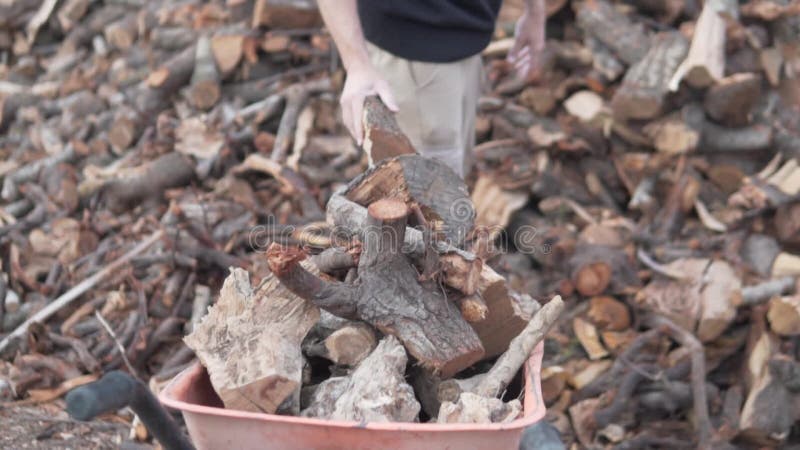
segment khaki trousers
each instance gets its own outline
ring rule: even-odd
[[[468,171],[471,160],[471,151],[475,142],[475,122],[477,103],[481,87],[483,68],[480,54],[461,60],[449,63],[431,63],[407,60],[396,56],[367,42],[369,55],[372,63],[390,85],[399,108],[396,118],[401,128],[421,154],[442,160],[463,178]]]

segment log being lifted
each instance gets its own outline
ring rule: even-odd
[[[279,406],[284,412],[298,413],[303,361],[301,351],[301,343],[306,334],[319,318],[319,311],[315,306],[291,293],[273,276],[255,290],[251,287],[247,271],[236,268],[224,282],[219,299],[199,325],[185,339],[186,344],[194,351],[208,371],[212,385],[227,408],[270,413],[278,412]]]
[[[527,296],[515,295],[508,287],[505,279],[485,263],[480,265],[476,291],[486,305],[487,313],[483,320],[471,323],[483,343],[486,358],[497,356],[506,350],[510,341],[523,330],[539,305],[536,301]],[[367,209],[347,199],[342,195],[334,194],[327,204],[327,217],[335,228],[350,235],[360,236],[362,240],[366,230],[368,230]],[[458,290],[463,289],[463,280],[472,278],[465,273],[473,271],[479,261],[474,254],[459,249],[444,242],[435,242],[434,247],[440,254],[446,272],[444,278],[445,283]],[[418,259],[424,258],[426,248],[421,231],[407,226],[404,234],[403,249],[410,257]],[[462,271],[464,275],[456,276],[456,271]]]
[[[416,203],[420,207],[427,222],[434,225],[437,232],[441,232],[444,242],[459,248],[473,227],[475,216],[475,209],[470,199],[466,184],[457,174],[444,163],[439,160],[418,155],[403,155],[381,161],[350,182],[343,195],[349,200],[365,206],[384,198],[398,198],[408,203]]]
[[[586,0],[579,5],[576,12],[578,24],[583,30],[596,38],[603,44],[612,50],[614,54],[627,64],[632,65],[643,59],[648,51],[650,44],[650,38],[646,33],[641,25],[634,24],[627,16],[616,9],[605,0]]]
[[[677,91],[681,81],[685,79],[690,86],[697,88],[706,87],[724,76],[725,63],[726,17],[738,19],[738,3],[734,0],[709,0],[704,3],[703,9],[697,21],[688,55],[676,70],[669,83],[669,91]]]
[[[366,97],[362,119],[364,134],[363,147],[371,162],[375,163],[387,158],[407,154],[413,154],[417,153],[410,141],[399,127],[392,113],[377,96]]]
[[[621,85],[614,94],[611,102],[611,106],[616,116],[621,118],[640,119],[651,119],[657,117],[662,111],[665,98],[668,92],[668,83],[675,70],[686,55],[688,48],[688,41],[679,32],[664,32],[654,36],[652,45],[644,58],[639,61],[628,69]]]
[[[299,263],[305,255],[297,250],[272,243],[267,253],[270,270],[295,294],[340,317],[363,320],[384,333],[396,336],[422,366],[448,377],[472,365],[484,355],[484,350],[477,335],[461,315],[457,307],[446,299],[441,291],[420,285],[417,272],[408,259],[401,251],[409,209],[403,201],[396,199],[383,199],[375,202],[368,207],[369,216],[368,231],[364,236],[363,250],[359,262],[357,285],[325,281],[303,269]]]

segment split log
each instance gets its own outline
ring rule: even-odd
[[[766,330],[763,323],[757,323],[752,329],[748,357],[746,363],[746,373],[749,386],[748,394],[742,409],[739,424],[740,438],[752,443],[771,446],[778,445],[785,440],[788,436],[795,419],[795,413],[791,395],[779,376],[775,372],[776,367],[770,364],[770,360],[778,353],[778,340]]]
[[[191,103],[195,108],[203,110],[209,109],[216,104],[220,97],[221,92],[220,85],[220,79],[211,45],[211,39],[207,36],[202,36],[197,43],[195,50],[195,57],[194,66],[190,80],[189,97]]]
[[[652,40],[652,44],[644,57],[629,68],[624,77],[622,83],[613,96],[611,106],[616,116],[623,118],[638,119],[651,119],[656,117],[662,112],[665,98],[668,92],[668,82],[688,51],[688,42],[679,32],[666,32],[655,35]]]
[[[724,125],[732,127],[739,127],[747,125],[750,120],[750,114],[755,104],[761,97],[761,77],[753,73],[738,73],[720,80],[706,92],[704,103],[705,110],[712,119]]]
[[[317,356],[325,358],[333,362],[338,365],[354,367],[366,358],[373,350],[377,344],[377,338],[372,328],[364,323],[354,322],[338,329],[329,335],[321,342],[310,346],[306,348],[306,353],[310,356]]]
[[[135,173],[125,177],[112,179],[104,184],[101,195],[105,202],[112,211],[121,212],[131,208],[145,201],[157,201],[161,199],[165,190],[175,187],[182,186],[190,182],[195,176],[194,167],[184,156],[176,152],[164,155],[144,165]]]
[[[217,34],[211,38],[211,49],[218,69],[222,77],[227,77],[232,74],[241,61],[243,55],[245,36],[242,34]]]
[[[192,348],[208,371],[212,385],[227,408],[270,413],[275,413],[282,404],[288,405],[288,411],[298,412],[302,370],[301,342],[314,323],[320,318],[316,307],[291,293],[273,277],[253,291],[247,272],[241,269],[234,269],[224,282],[219,299],[192,333],[183,340]]]
[[[364,132],[363,147],[373,165],[387,158],[408,154],[418,154],[409,140],[399,127],[393,114],[377,96],[370,96],[365,99],[362,120]]]
[[[298,251],[272,244],[267,252],[270,269],[293,292],[340,317],[365,320],[383,333],[397,336],[421,365],[447,377],[469,366],[481,358],[484,352],[478,337],[463,318],[457,308],[445,299],[441,291],[423,287],[417,279],[417,272],[400,250],[404,237],[409,209],[401,200],[385,199],[372,203],[368,209],[370,219],[359,264],[359,285],[352,285],[324,281],[301,268],[298,263],[305,256]]]
[[[369,356],[361,362],[349,377],[334,377],[323,382],[316,390],[312,397],[310,406],[302,412],[302,416],[362,422],[415,422],[421,406],[416,399],[412,387],[406,383],[404,374],[408,358],[403,347],[394,336],[386,336]]]
[[[767,313],[767,317],[772,331],[781,336],[793,336],[800,335],[800,297],[794,296],[789,297],[778,297],[771,300]]]
[[[601,342],[596,327],[591,323],[577,316],[573,321],[572,325],[576,337],[587,354],[590,360],[596,360],[604,358],[609,355],[609,353]]]
[[[452,169],[439,160],[418,155],[405,155],[384,160],[369,169],[365,173],[351,181],[344,193],[347,199],[361,205],[366,205],[383,198],[396,198],[419,205],[427,222],[433,225],[437,232],[441,232],[446,243],[453,246],[459,247],[473,227],[475,212],[464,182]]]
[[[686,80],[689,85],[698,88],[706,87],[724,76],[725,62],[726,27],[726,17],[738,19],[738,3],[731,0],[710,0],[705,3],[696,24],[692,41],[688,54],[676,70],[669,83],[669,91],[677,91],[682,80]]]
[[[322,19],[314,1],[310,0],[256,0],[252,18],[252,27],[266,26],[271,29],[286,29],[309,28],[316,28],[322,26]]]
[[[650,45],[650,38],[645,32],[643,26],[633,23],[627,16],[620,12],[605,0],[588,0],[580,4],[576,13],[578,25],[585,31],[593,36],[609,48],[622,60],[629,65],[633,65],[644,58]]]

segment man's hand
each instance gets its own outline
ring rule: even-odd
[[[388,83],[371,65],[352,67],[348,70],[346,79],[340,99],[344,124],[360,147],[363,142],[364,134],[362,120],[364,101],[367,96],[378,95],[382,102],[393,112],[399,111],[397,105]]]
[[[508,55],[508,60],[514,67],[521,78],[527,81],[534,81],[541,75],[542,57],[545,44],[545,29],[546,13],[544,0],[527,0],[525,11],[517,23],[515,31],[515,43]]]

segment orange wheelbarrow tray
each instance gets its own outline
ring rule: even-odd
[[[266,450],[317,450],[338,449],[357,450],[390,449],[397,450],[492,449],[517,449],[524,429],[541,420],[545,414],[545,406],[542,397],[540,375],[544,344],[540,343],[525,363],[523,417],[509,423],[497,424],[454,424],[340,421],[249,412],[225,409],[213,390],[204,368],[198,362],[176,376],[160,393],[159,399],[165,406],[182,411],[192,442],[199,450],[257,449]]]

